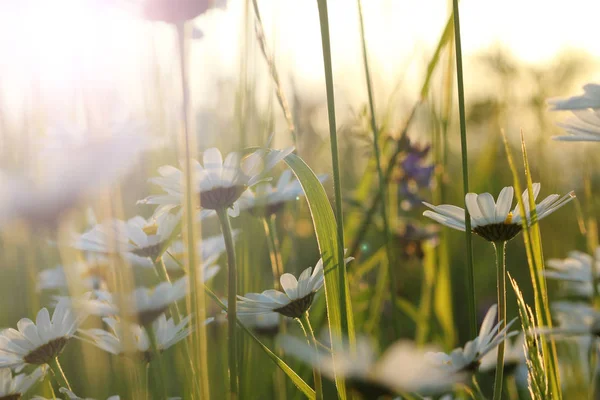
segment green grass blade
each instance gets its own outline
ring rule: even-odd
[[[325,294],[330,332],[332,343],[339,343],[338,338],[342,336],[354,337],[353,326],[347,322],[352,320],[352,310],[349,296],[345,264],[343,258],[344,249],[340,247],[336,230],[337,223],[325,191],[322,185],[315,174],[301,158],[294,154],[290,154],[284,160],[295,174],[303,188],[309,207],[323,263],[325,280]],[[345,398],[345,385],[342,379],[337,378],[336,383],[340,397]],[[350,316],[347,320],[343,320],[343,315]],[[334,364],[336,350],[341,350],[334,347]]]
[[[466,130],[466,114],[465,107],[461,41],[459,15],[458,0],[453,0],[453,10],[457,74],[458,100],[461,140],[461,152],[462,164],[463,186],[464,196],[469,192],[468,158]],[[477,334],[477,326],[474,283],[474,275],[472,245],[472,238],[470,218],[467,208],[465,206],[465,233],[467,264],[467,290],[469,317],[470,337],[475,337]]]

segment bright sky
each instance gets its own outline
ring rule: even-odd
[[[115,9],[100,7],[98,3],[121,0],[0,0],[0,98],[4,103],[17,104],[25,97],[32,103],[40,93],[46,105],[59,109],[82,91],[96,93],[118,87],[125,97],[139,90],[143,80],[151,76],[153,54],[151,38],[155,38],[158,59],[164,71],[173,68],[173,39],[167,26],[152,26],[135,18],[133,8]],[[462,0],[461,17],[464,52],[466,56],[499,43],[527,62],[544,63],[565,48],[583,49],[595,56],[600,54],[597,25],[600,3],[593,0],[572,0],[568,2],[553,0]],[[447,18],[447,0],[364,0],[366,30],[376,89],[385,97],[397,82],[404,82],[409,91],[420,81],[421,69],[431,53]],[[260,0],[260,5],[270,44],[274,48],[282,79],[288,88],[292,75],[301,94],[310,98],[322,90],[322,67],[318,17],[315,1],[279,0]],[[243,40],[241,21],[244,7],[244,0],[230,0],[225,9],[215,9],[194,22],[205,36],[194,44],[194,94],[198,105],[211,104],[217,80],[237,81]],[[350,105],[364,101],[356,5],[352,0],[330,0],[329,9],[336,83],[339,96]],[[259,81],[264,78],[264,62],[252,37],[253,62],[261,71],[253,75]]]

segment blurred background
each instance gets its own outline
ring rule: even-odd
[[[136,1],[105,0],[3,0],[0,4],[0,168],[7,173],[44,170],[43,148],[89,134],[106,134],[118,129],[144,131],[155,145],[120,185],[124,217],[152,214],[150,206],[136,206],[136,201],[157,190],[146,182],[162,164],[177,164],[177,136],[181,101],[176,41],[173,26],[140,19]],[[398,294],[406,320],[402,335],[425,342],[436,341],[449,348],[467,341],[464,234],[430,225],[422,216],[422,201],[463,205],[462,180],[453,45],[451,41],[442,47],[428,89],[422,93],[423,83],[450,14],[446,0],[371,0],[363,2],[366,38],[373,81],[377,119],[386,160],[396,153],[387,202],[397,255]],[[579,93],[582,85],[600,78],[597,20],[600,5],[592,1],[519,1],[463,0],[461,12],[471,191],[497,193],[513,182],[500,133],[504,130],[518,157],[522,129],[529,153],[534,181],[542,182],[541,196],[575,190],[580,202],[564,208],[541,223],[546,258],[563,257],[572,249],[586,250],[586,241],[579,223],[597,207],[584,190],[598,187],[598,161],[589,145],[549,140],[561,130],[555,125],[567,115],[547,111],[546,99]],[[257,35],[252,1],[216,0],[210,10],[194,19],[190,55],[191,95],[198,153],[213,145],[226,152],[264,144],[273,132],[275,149],[291,145],[316,173],[331,173],[326,102],[318,12],[315,1],[258,0],[267,51],[271,54],[294,121],[295,139],[277,101],[275,87]],[[358,259],[349,266],[351,288],[359,331],[379,338],[380,349],[395,339],[385,325],[391,308],[377,289],[385,279],[382,224],[377,215],[362,226],[377,189],[356,2],[345,0],[328,1],[348,249]],[[59,253],[49,245],[47,236],[5,232],[0,247],[0,326],[12,326],[23,316],[31,317],[50,296],[35,294],[36,272],[60,264]],[[278,220],[286,271],[296,273],[317,262],[318,251],[306,203],[300,201],[288,207]],[[242,291],[261,291],[271,286],[268,252],[261,224],[244,214],[233,223],[241,229]],[[493,247],[474,236],[477,300],[483,314],[496,299]],[[530,300],[531,285],[521,236],[508,244],[507,268]],[[108,375],[87,371],[73,385],[90,388],[89,393],[113,394],[114,384],[107,384]],[[103,358],[105,354],[79,343],[68,348],[63,365],[72,372],[83,362],[81,351]],[[258,369],[246,368],[244,381],[259,393],[269,393],[271,376]],[[225,386],[226,366],[213,351],[211,359],[217,395]],[[224,329],[218,322],[209,326],[209,345],[225,349]],[[274,368],[253,344],[245,343],[246,356]],[[517,315],[514,293],[508,288],[509,319]],[[219,234],[216,220],[203,225],[204,235]],[[224,295],[224,273],[212,282],[216,292]],[[319,297],[313,314],[323,313],[324,296]],[[325,183],[326,191],[333,193],[332,179]],[[290,360],[307,377],[311,372]],[[184,368],[175,356],[173,368]],[[211,306],[209,315],[219,315]]]

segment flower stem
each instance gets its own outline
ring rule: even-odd
[[[235,250],[231,226],[228,214],[225,208],[216,209],[221,226],[221,228],[224,238],[227,255],[228,269],[228,309],[227,313],[228,325],[229,355],[229,368],[230,390],[230,395],[232,399],[237,399],[238,389],[237,349],[236,334],[236,316],[237,278]]]
[[[271,263],[275,289],[280,290],[280,278],[283,273],[283,265],[279,248],[279,242],[277,236],[275,221],[275,215],[264,217],[263,221],[265,232],[267,236]]]
[[[167,399],[168,397],[166,385],[166,379],[167,375],[162,358],[162,355],[158,346],[156,336],[151,324],[145,327],[155,358],[158,369],[155,373],[157,390],[155,391],[164,398]]]
[[[50,366],[54,374],[54,376],[57,382],[60,387],[64,387],[70,390],[72,390],[70,385],[58,360],[58,357],[54,357],[50,362]]]
[[[496,253],[497,280],[498,312],[498,318],[499,326],[498,331],[502,331],[506,325],[506,288],[505,279],[506,273],[505,258],[506,242],[499,242],[497,243],[493,243]],[[504,357],[505,343],[503,339],[498,346],[498,350],[493,400],[501,400],[503,384]]]
[[[318,350],[318,346],[310,321],[308,312],[305,312],[302,317],[298,319],[299,322],[303,330],[309,344],[309,345],[314,346],[316,353]],[[316,397],[316,400],[323,400],[322,381],[320,372],[316,364],[313,368],[313,374]]]
[[[465,107],[461,41],[458,0],[453,0],[453,9],[455,40],[457,75],[459,115],[460,121],[461,145],[461,150],[464,196],[469,192],[468,173],[467,143],[466,130],[466,118]],[[470,328],[470,337],[475,337],[477,333],[477,326],[474,281],[474,274],[472,248],[472,241],[470,216],[465,206],[465,232],[467,259],[467,291]]]

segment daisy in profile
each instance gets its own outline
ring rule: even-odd
[[[179,216],[168,213],[164,213],[155,218],[146,219],[140,216],[134,217],[126,221],[118,220],[112,220],[98,224],[88,231],[76,237],[71,245],[80,250],[107,254],[112,253],[120,253],[134,265],[153,267],[155,262],[160,258],[172,240],[175,229],[180,220]]]
[[[310,267],[304,270],[298,279],[290,273],[283,274],[280,279],[281,286],[284,292],[272,289],[264,291],[261,293],[249,293],[244,296],[238,296],[238,313],[240,317],[247,315],[269,314],[275,312],[287,317],[299,319],[308,311],[318,290],[323,286],[324,277],[323,272],[323,262],[321,258],[314,268]],[[350,257],[345,259],[346,264],[354,259]]]
[[[84,261],[75,262],[66,269],[72,274],[75,274],[75,278],[78,284],[82,286],[84,290],[93,290],[106,288],[109,260],[103,255],[86,252]],[[39,272],[37,278],[37,291],[48,290],[61,290],[67,288],[67,279],[64,266],[59,265],[54,268],[46,269]]]
[[[287,169],[282,173],[275,186],[268,182],[262,182],[254,186],[254,190],[246,191],[240,199],[240,209],[248,210],[253,216],[264,218],[275,214],[281,210],[287,202],[296,200],[304,193],[301,185],[299,181],[293,178],[293,174],[291,170]],[[320,175],[319,179],[322,183],[327,179],[327,175]]]
[[[221,152],[215,148],[209,148],[203,154],[203,164],[194,159],[193,166],[195,170],[195,191],[199,197],[202,208],[210,210],[230,209],[230,215],[235,216],[239,214],[239,209],[236,202],[247,189],[260,181],[265,173],[294,150],[291,148],[280,151],[273,150],[264,155],[263,152],[258,151],[244,158],[237,152],[230,153],[223,159]],[[150,182],[160,187],[167,194],[150,196],[138,203],[158,205],[155,215],[177,208],[181,207],[183,199],[183,171],[171,166],[162,166],[158,171],[161,177],[151,178]]]
[[[26,317],[17,322],[17,329],[9,328],[0,332],[0,368],[7,367],[20,371],[27,365],[44,365],[56,360],[75,333],[79,326],[85,318],[85,314],[75,312],[71,307],[68,299],[62,299],[58,302],[51,318],[47,309],[43,307],[38,313],[35,323]]]
[[[44,162],[40,169],[44,172],[43,178],[31,173],[21,177],[0,172],[0,182],[3,188],[0,194],[0,227],[16,220],[23,221],[32,226],[54,228],[62,216],[81,203],[86,197],[94,194],[115,182],[136,163],[137,157],[146,147],[144,137],[136,134],[119,133],[105,138],[89,138],[83,142],[63,147],[58,151],[50,153],[46,152],[44,157],[38,155]]]
[[[478,194],[469,192],[465,197],[466,206],[471,218],[471,231],[490,242],[505,242],[515,237],[522,229],[522,218],[520,212],[519,204],[511,211],[514,192],[513,186],[509,186],[502,189],[496,203],[491,193]],[[536,219],[532,220],[529,204],[529,195],[526,189],[521,196],[525,207],[527,224],[531,225],[551,214],[575,198],[574,192],[570,192],[562,197],[556,194],[550,195],[536,205]],[[424,202],[431,210],[424,211],[423,215],[451,228],[463,231],[465,230],[465,210],[453,205],[443,205],[437,206]],[[538,183],[533,183],[534,202],[537,197],[542,186]]]
[[[594,276],[600,276],[600,247],[595,250],[595,257],[579,251],[570,251],[566,259],[549,259],[546,264],[547,269],[543,272],[547,278],[559,280],[563,285],[567,293],[585,297],[591,297],[593,293]]]
[[[515,371],[520,366],[524,366],[526,361],[525,342],[525,336],[523,333],[519,333],[514,341],[508,340],[505,341],[505,347],[504,366],[505,372],[509,374]],[[497,360],[498,348],[494,347],[492,350],[482,357],[479,370],[484,372],[489,371],[493,371],[497,366]]]
[[[600,312],[596,310],[591,306],[585,303],[577,302],[560,301],[553,303],[551,307],[553,316],[558,323],[556,327],[549,328],[539,327],[534,331],[539,334],[554,335],[559,337],[580,336],[600,336]]]
[[[44,377],[47,369],[45,366],[40,366],[34,370],[31,374],[23,374],[13,375],[13,374],[10,368],[0,368],[0,399],[11,400],[16,400],[20,399],[37,383]]]
[[[336,354],[335,374],[344,378],[349,388],[361,394],[366,398],[375,399],[381,396],[391,396],[402,393],[439,394],[451,389],[452,385],[463,380],[464,375],[440,369],[432,368],[426,357],[426,349],[418,348],[414,343],[402,340],[393,344],[378,358],[369,340],[365,338],[359,338],[356,343],[355,349],[351,349],[348,343],[343,344],[343,350]],[[320,347],[312,347],[304,340],[288,335],[279,337],[278,342],[284,351],[317,369],[325,376],[332,380],[335,379],[333,358],[330,352]]]
[[[105,317],[103,320],[109,330],[99,329],[79,329],[79,338],[86,342],[90,343],[105,351],[115,355],[124,355],[149,362],[153,355],[149,336],[145,328],[137,324],[125,323],[115,318]],[[189,324],[191,320],[191,316],[184,317],[177,325],[172,318],[167,319],[164,313],[162,314],[150,325],[155,337],[158,350],[162,352],[184,339],[191,333],[191,328]],[[126,348],[127,339],[131,340],[134,348],[130,349]],[[125,329],[129,329],[129,337],[125,337],[126,333]],[[212,318],[205,321],[206,324],[212,321]]]
[[[557,124],[567,131],[568,135],[558,136],[553,137],[553,139],[563,141],[600,141],[600,85],[596,84],[588,84],[583,87],[584,94],[564,99],[550,99],[548,102],[552,111],[557,111],[568,110],[572,112],[572,116],[563,123]]]
[[[458,348],[454,350],[449,354],[441,352],[433,353],[428,353],[427,356],[432,365],[441,369],[451,372],[476,372],[479,368],[483,357],[508,338],[517,335],[517,331],[507,333],[512,324],[516,321],[516,318],[506,325],[505,329],[499,330],[501,323],[494,324],[496,317],[497,309],[497,305],[493,305],[488,311],[480,328],[479,334],[474,340],[467,342],[463,348]]]

